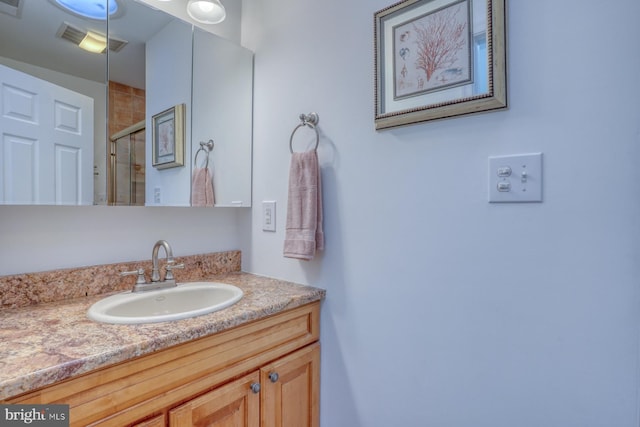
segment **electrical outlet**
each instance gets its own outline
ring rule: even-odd
[[[276,201],[262,201],[262,227],[263,231],[276,231]]]

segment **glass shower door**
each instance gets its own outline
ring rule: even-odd
[[[110,173],[109,204],[119,206],[145,206],[145,145],[146,139],[144,121],[112,137],[111,146],[111,156]]]

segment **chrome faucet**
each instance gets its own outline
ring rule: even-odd
[[[133,288],[132,292],[138,292],[161,289],[177,286],[173,272],[174,269],[184,268],[184,264],[176,264],[173,255],[171,247],[167,241],[163,240],[159,240],[155,244],[152,251],[152,269],[150,282],[146,282],[143,268],[134,271],[119,273],[123,276],[137,274],[137,281]],[[166,256],[165,277],[161,280],[158,259],[160,247],[164,248]]]
[[[171,247],[166,240],[160,240],[155,243],[153,248],[152,255],[152,267],[151,282],[159,282],[160,278],[158,262],[158,256],[159,250],[162,246],[165,250],[166,257],[167,263],[167,267],[175,263]],[[172,271],[169,269],[166,274],[167,275]]]

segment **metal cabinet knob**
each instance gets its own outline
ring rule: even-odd
[[[260,383],[252,383],[250,387],[251,391],[255,394],[259,393],[261,389],[261,387]]]
[[[279,374],[277,372],[273,372],[269,374],[269,378],[272,383],[276,383],[279,379]]]

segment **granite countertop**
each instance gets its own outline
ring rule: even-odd
[[[324,298],[326,291],[316,288],[239,272],[234,272],[201,279],[234,284],[243,290],[244,296],[238,303],[220,311],[193,318],[168,322],[137,325],[121,325],[97,323],[88,319],[86,313],[90,305],[106,296],[100,295],[24,307],[0,310],[0,400],[28,392],[88,372],[222,331]]]

